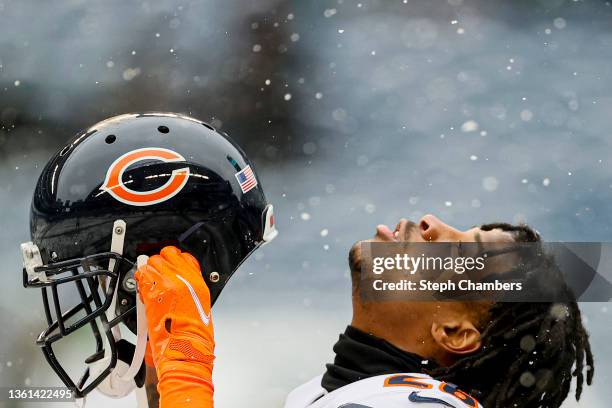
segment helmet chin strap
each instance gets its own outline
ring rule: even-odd
[[[137,337],[134,353],[130,365],[121,359],[117,359],[116,365],[109,374],[96,388],[101,393],[112,398],[123,398],[136,389],[137,407],[142,408],[148,408],[145,388],[137,386],[134,378],[140,370],[144,360],[147,338],[147,323],[144,304],[136,293]],[[110,251],[122,255],[124,246],[126,223],[122,220],[116,220],[113,226],[113,232]],[[98,375],[108,367],[112,357],[106,348],[103,358],[89,364],[90,374],[94,376]],[[117,283],[109,309],[105,312],[109,321],[113,319],[118,295],[118,285]],[[111,330],[116,343],[123,339],[118,325]],[[147,256],[142,255],[137,258],[137,268],[145,265],[148,260]],[[109,270],[113,270],[116,260],[112,258],[109,262]],[[81,407],[85,405],[85,399],[83,399]]]

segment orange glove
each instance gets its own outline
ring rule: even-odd
[[[212,374],[214,355],[214,339],[209,290],[202,277],[199,264],[195,258],[187,253],[182,253],[178,248],[170,246],[165,248],[157,255],[150,257],[146,265],[139,268],[135,275],[138,285],[139,294],[145,306],[148,325],[148,332],[151,354],[159,380],[157,388],[160,395],[160,408],[175,407],[196,407],[213,408],[213,393]]]
[[[149,341],[147,341],[144,359],[146,366],[153,368],[155,367],[155,363],[153,359],[151,347]]]

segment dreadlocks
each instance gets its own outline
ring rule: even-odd
[[[489,312],[490,318],[482,331],[482,347],[475,353],[460,359],[451,366],[437,368],[430,373],[433,377],[454,383],[480,397],[486,408],[559,408],[568,394],[573,376],[576,377],[576,401],[580,398],[586,373],[586,381],[590,386],[594,372],[594,363],[587,332],[582,323],[580,309],[574,300],[568,302],[558,303],[545,302],[537,303],[494,303]],[[516,242],[540,242],[540,235],[525,224],[516,226],[504,223],[481,225],[482,230],[502,229],[513,234]],[[537,271],[547,273],[567,291],[566,298],[574,299],[570,290],[565,285],[561,274],[554,262],[548,261]]]

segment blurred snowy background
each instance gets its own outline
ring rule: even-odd
[[[42,304],[38,291],[22,289],[19,243],[28,239],[28,208],[34,184],[49,155],[78,130],[104,118],[127,111],[162,110],[186,112],[230,133],[254,159],[270,201],[275,204],[281,236],[248,260],[225,290],[215,308],[218,354],[215,376],[217,406],[279,407],[290,389],[320,373],[332,356],[331,346],[350,319],[350,288],[345,254],[353,241],[371,236],[377,223],[395,224],[400,216],[416,219],[429,211],[459,228],[496,220],[527,221],[549,240],[612,241],[611,219],[612,185],[610,114],[612,110],[612,5],[604,0],[496,0],[170,1],[0,0],[0,246],[2,283],[0,291],[0,386],[59,385],[33,341],[43,325]],[[583,304],[585,320],[591,334],[597,365],[595,382],[579,405],[569,399],[564,407],[604,408],[612,396],[612,312],[607,304]],[[110,402],[94,394],[87,406],[105,406]],[[113,404],[117,407],[135,406],[130,399]]]

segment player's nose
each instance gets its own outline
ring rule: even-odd
[[[453,237],[459,232],[433,215],[427,214],[421,218],[418,224],[419,232],[424,240],[428,241],[447,240],[453,240]]]

